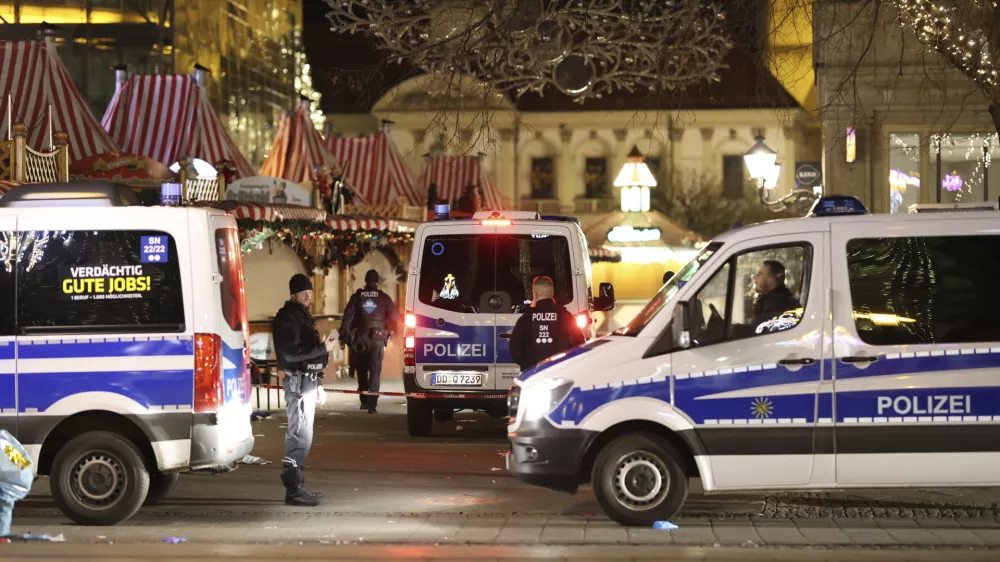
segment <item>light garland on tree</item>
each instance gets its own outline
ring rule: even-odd
[[[442,89],[453,89],[471,76],[479,81],[479,86],[496,96],[512,91],[516,96],[553,88],[581,102],[620,91],[669,91],[705,81],[718,81],[723,58],[731,47],[723,22],[725,13],[714,4],[689,0],[575,0],[559,2],[536,0],[402,0],[395,2],[378,0],[327,0],[332,9],[328,16],[335,31],[371,35],[395,62],[410,62],[428,74],[442,77]]]
[[[990,48],[997,49],[1000,45],[990,45],[985,27],[996,24],[997,0],[954,0],[950,1],[914,0],[893,0],[899,10],[901,23],[914,31],[921,42],[941,54],[982,88],[989,93],[998,85],[998,73],[994,59],[996,53],[990,53]],[[988,18],[988,12],[992,12],[992,18]]]

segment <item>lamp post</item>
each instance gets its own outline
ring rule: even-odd
[[[635,145],[614,182],[614,186],[621,189],[621,211],[626,212],[648,212],[650,208],[650,189],[656,187],[657,183],[645,162],[642,154]]]
[[[755,143],[744,155],[744,160],[751,177],[757,183],[758,193],[761,203],[774,212],[780,212],[786,209],[792,203],[797,204],[800,209],[808,209],[819,195],[812,190],[797,189],[776,200],[771,200],[769,195],[776,188],[781,169],[781,165],[777,161],[777,153],[766,145],[763,135],[756,135]]]

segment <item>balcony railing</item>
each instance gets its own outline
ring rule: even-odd
[[[595,214],[606,213],[615,210],[619,204],[613,199],[595,199],[581,198],[575,200],[574,211],[578,214]]]

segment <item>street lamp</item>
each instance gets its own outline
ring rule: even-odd
[[[626,212],[647,212],[650,208],[650,188],[656,187],[657,183],[645,162],[642,153],[634,146],[614,183],[615,187],[621,188],[621,211]]]
[[[777,200],[770,200],[769,195],[776,187],[780,173],[781,165],[777,163],[777,153],[766,145],[762,135],[756,135],[755,143],[744,155],[744,160],[751,177],[757,184],[760,201],[771,210],[777,212],[783,211],[791,204],[797,204],[800,210],[807,210],[819,195],[810,190],[800,189],[795,190]]]

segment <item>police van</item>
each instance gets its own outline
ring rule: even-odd
[[[519,376],[511,393],[508,468],[523,481],[571,493],[589,481],[602,508],[613,519],[625,525],[647,525],[676,515],[686,499],[689,479],[698,477],[705,491],[1000,485],[1000,291],[1000,216],[995,212],[940,212],[899,216],[869,215],[854,197],[820,198],[809,217],[766,223],[731,231],[715,239],[665,285],[626,327],[613,334],[552,358]]]
[[[476,212],[470,220],[451,220],[446,206],[440,206],[436,220],[417,227],[410,264],[404,321],[404,385],[406,392],[430,395],[407,398],[408,431],[413,436],[430,436],[434,420],[449,421],[458,409],[482,410],[499,419],[507,414],[506,396],[520,370],[511,358],[508,342],[512,328],[532,296],[532,280],[539,275],[553,279],[556,300],[576,316],[578,326],[593,335],[593,312],[609,310],[615,305],[612,285],[601,284],[598,295],[593,295],[588,246],[578,221],[560,217],[544,218],[533,212]]]
[[[48,475],[54,500],[65,515],[83,525],[111,525],[131,517],[142,505],[156,503],[168,494],[182,471],[226,472],[252,448],[247,311],[240,248],[235,220],[223,211],[204,208],[141,207],[129,189],[111,183],[20,185],[0,198],[0,427],[13,433],[31,455],[38,474]]]

